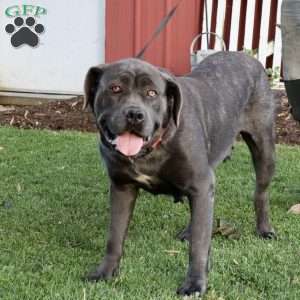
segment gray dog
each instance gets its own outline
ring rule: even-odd
[[[85,81],[85,106],[91,105],[101,137],[100,150],[106,164],[110,180],[111,220],[105,257],[96,270],[88,275],[88,279],[93,281],[110,279],[118,269],[123,250],[123,245],[139,188],[142,188],[152,193],[173,195],[176,201],[184,197],[188,199],[191,213],[190,222],[179,238],[189,240],[189,265],[185,280],[176,293],[183,295],[189,295],[197,292],[203,295],[207,288],[207,279],[212,230],[215,180],[214,169],[229,153],[237,135],[241,133],[251,152],[256,174],[256,188],[254,198],[256,217],[256,228],[258,235],[264,238],[271,238],[275,236],[269,221],[268,212],[267,190],[274,171],[274,116],[275,106],[263,67],[258,61],[242,53],[230,52],[221,52],[210,56],[202,62],[188,75],[181,77],[175,77],[167,71],[137,59],[126,59],[110,64],[90,68]]]

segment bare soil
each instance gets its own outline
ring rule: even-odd
[[[91,112],[82,110],[82,99],[80,100],[51,102],[40,105],[20,106],[14,106],[9,108],[6,106],[0,106],[0,125],[5,125],[28,129],[35,128],[33,129],[65,130],[74,130],[88,132],[95,132],[96,130],[95,122]],[[289,112],[289,106],[285,91],[276,90],[274,93],[275,98],[279,100],[280,105],[278,107],[276,122],[277,143],[291,144],[293,145],[297,144],[300,145],[300,124],[293,119]]]

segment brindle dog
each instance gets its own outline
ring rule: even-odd
[[[123,250],[124,241],[139,189],[144,189],[152,193],[173,195],[177,200],[187,196],[191,214],[190,222],[180,237],[189,240],[189,265],[186,277],[177,292],[182,295],[189,295],[198,291],[201,296],[207,289],[208,266],[212,232],[215,178],[214,169],[228,154],[238,134],[246,141],[251,153],[256,174],[256,186],[254,200],[256,219],[256,231],[262,238],[271,238],[275,236],[268,217],[267,187],[270,183],[274,170],[274,117],[275,105],[263,67],[258,61],[244,54],[235,52],[221,52],[208,57],[186,76],[176,77],[167,71],[137,59],[126,59],[110,64],[93,67],[88,71],[85,82],[85,104],[92,108],[101,137],[100,150],[107,167],[110,183],[111,218],[106,253],[102,262],[95,271],[88,275],[89,280],[103,280],[111,278],[118,269]]]

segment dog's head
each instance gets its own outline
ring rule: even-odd
[[[180,89],[174,77],[167,72],[159,69],[146,62],[136,59],[126,59],[115,63],[93,67],[89,70],[86,76],[84,89],[85,95],[84,108],[89,104],[96,118],[97,125],[101,133],[102,141],[108,144],[126,156],[134,156],[138,154],[143,147],[152,143],[168,125],[171,121],[178,127],[182,102]]]

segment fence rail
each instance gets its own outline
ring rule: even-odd
[[[207,0],[207,6],[208,18],[207,22],[204,6],[204,1],[201,1],[200,18],[200,32],[207,31],[206,24],[208,22],[208,31],[213,32],[220,36],[224,39],[227,49],[233,51],[246,49],[253,52],[265,67],[275,70],[281,69],[281,34],[279,25],[282,0]],[[210,35],[208,43],[209,49],[221,49],[221,41]],[[207,36],[203,34],[202,39],[199,43],[199,47],[202,51],[207,49]]]

